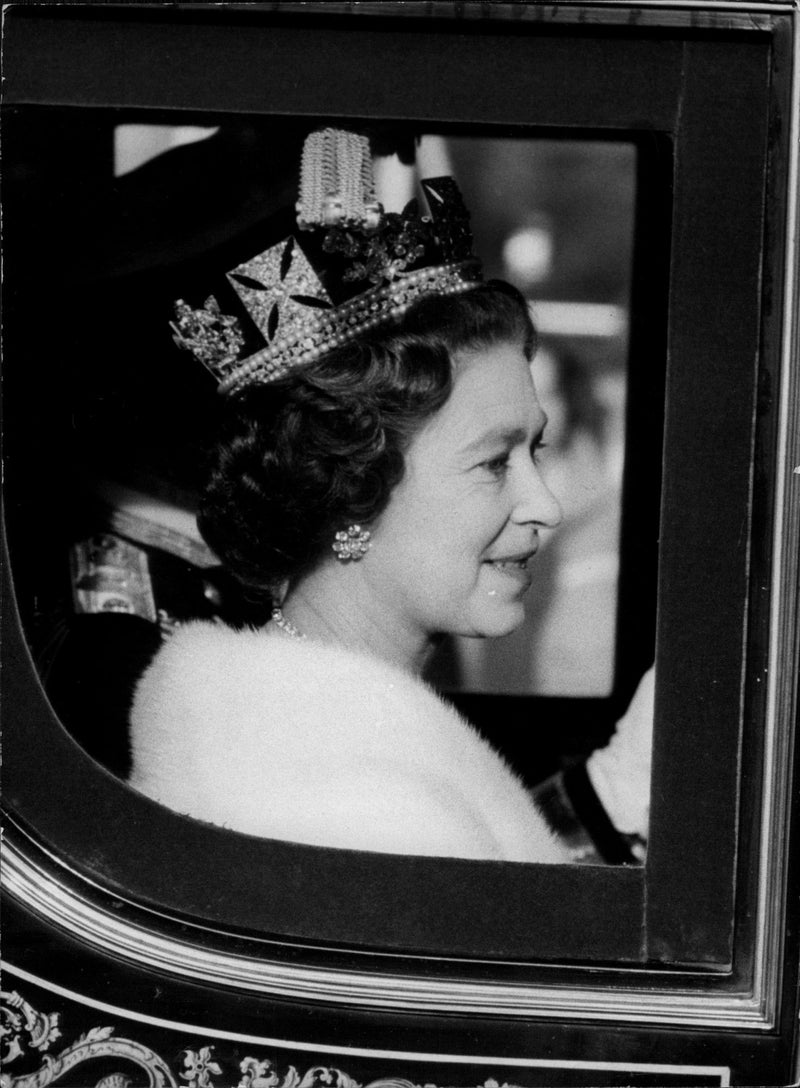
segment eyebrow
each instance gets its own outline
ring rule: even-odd
[[[463,452],[469,453],[496,442],[514,446],[526,442],[528,438],[528,432],[522,428],[508,428],[500,426],[487,431],[463,447]],[[533,432],[532,441],[536,441],[544,432],[547,422],[547,417],[543,412],[541,425]]]

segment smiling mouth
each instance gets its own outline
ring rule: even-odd
[[[490,566],[502,573],[517,577],[524,574],[528,571],[530,562],[535,555],[535,551],[497,559],[491,559],[484,561]]]

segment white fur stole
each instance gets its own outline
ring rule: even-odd
[[[542,862],[566,861],[569,857],[534,806],[526,789],[491,746],[456,712],[420,681],[375,659],[309,641],[293,641],[276,632],[232,629],[197,621],[180,628],[164,646],[137,686],[132,713],[133,787],[180,813],[242,832],[301,843],[394,853]]]

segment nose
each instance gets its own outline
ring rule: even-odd
[[[556,528],[563,519],[563,512],[559,501],[548,487],[535,463],[530,462],[520,482],[512,513],[511,520],[518,524],[534,524],[539,527]]]

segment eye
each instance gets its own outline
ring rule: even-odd
[[[483,469],[496,478],[500,478],[507,472],[509,465],[509,453],[506,452],[481,463],[479,467]]]
[[[530,449],[531,458],[534,464],[539,464],[541,451],[547,448],[548,443],[537,439],[531,446]]]

